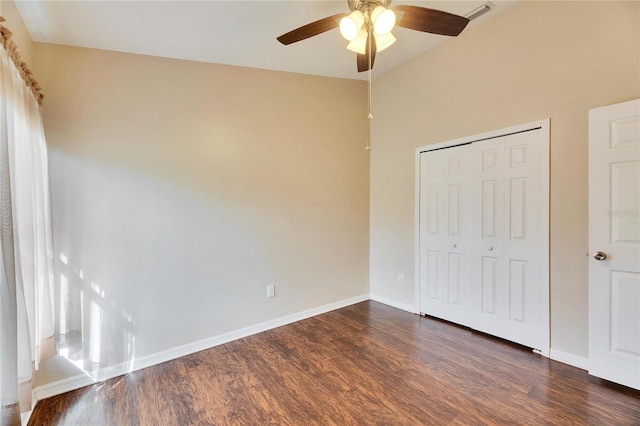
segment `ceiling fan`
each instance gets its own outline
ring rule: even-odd
[[[469,22],[468,18],[442,11],[418,6],[400,5],[390,8],[391,0],[347,0],[350,13],[342,13],[327,17],[300,27],[278,37],[278,41],[285,45],[294,43],[320,34],[338,27],[343,37],[349,41],[347,48],[357,53],[357,66],[358,72],[368,71],[373,68],[376,53],[385,49],[397,40],[391,32],[394,26],[430,33],[451,36],[458,36]]]

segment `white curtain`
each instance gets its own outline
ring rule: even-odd
[[[5,47],[0,44],[1,65],[0,70],[0,251],[0,400],[1,406],[0,425],[20,424],[20,412],[31,410],[32,373],[38,368],[39,361],[55,353],[52,292],[53,271],[52,233],[46,146],[39,105],[23,78],[24,74],[15,65]]]

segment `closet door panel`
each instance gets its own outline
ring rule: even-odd
[[[541,266],[541,248],[544,244],[541,225],[542,214],[539,207],[542,203],[541,196],[541,145],[536,132],[527,132],[505,137],[505,182],[507,186],[505,193],[505,232],[504,249],[505,275],[508,279],[504,298],[507,311],[504,334],[505,338],[533,348],[540,348],[542,312],[542,282],[546,282],[540,274]]]
[[[475,163],[470,185],[471,212],[474,212],[470,218],[472,239],[471,240],[472,251],[471,270],[469,282],[471,295],[470,319],[471,327],[490,334],[501,335],[503,327],[504,282],[502,252],[502,243],[504,236],[504,185],[503,181],[504,167],[504,142],[500,139],[471,144],[468,155]]]
[[[467,178],[469,171],[468,161],[462,146],[448,149],[422,153],[421,160],[420,226],[422,230],[420,237],[421,256],[420,275],[421,296],[420,304],[421,312],[461,324],[467,325],[469,313],[468,262],[465,250],[468,238],[469,225],[467,216],[471,207],[468,199]]]
[[[443,314],[445,303],[445,253],[443,253],[444,239],[446,239],[448,224],[446,210],[446,199],[448,167],[445,156],[442,152],[437,151],[428,155],[421,155],[421,161],[420,226],[420,301],[421,311],[440,318]]]
[[[464,297],[461,297],[460,289],[461,285],[461,259],[462,255],[458,253],[449,253],[448,255],[447,288],[447,305],[461,306],[461,302]]]
[[[507,306],[509,307],[508,314],[509,321],[513,321],[524,322],[526,309],[525,306],[525,302],[528,295],[526,289],[528,261],[515,260],[511,259],[508,266],[509,279],[508,284],[508,301]]]
[[[446,264],[446,304],[443,318],[464,325],[468,325],[469,319],[469,265],[468,241],[470,240],[468,219],[470,206],[468,192],[468,179],[471,174],[469,157],[466,155],[467,149],[466,145],[443,150],[449,166],[447,178],[448,189],[447,194],[447,238],[443,241],[444,245],[443,250],[447,255]]]

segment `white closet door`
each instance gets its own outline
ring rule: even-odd
[[[462,324],[467,325],[469,316],[468,263],[466,249],[468,245],[470,226],[464,215],[471,207],[468,195],[469,159],[465,155],[464,147],[455,147],[421,154],[421,186],[422,190],[420,200],[420,249],[421,309],[431,315]]]
[[[547,239],[543,232],[544,207],[547,203],[543,199],[541,157],[545,145],[540,140],[540,131],[529,131],[472,144],[470,151],[475,161],[478,178],[473,180],[471,189],[472,199],[472,211],[478,212],[472,218],[475,237],[472,242],[474,255],[471,274],[475,281],[470,285],[473,290],[471,311],[473,328],[537,349],[543,347],[541,340],[545,314],[542,310],[542,298],[547,294],[543,286],[547,279],[541,276],[543,268],[541,255]]]
[[[459,146],[420,153],[419,254],[420,258],[419,271],[420,311],[525,345],[548,353],[548,123],[542,121],[537,128],[516,128],[502,136],[493,134]]]
[[[420,233],[420,266],[421,310],[437,317],[442,317],[444,310],[443,277],[443,255],[442,250],[445,226],[443,215],[443,193],[446,182],[444,167],[444,151],[440,150],[421,155]]]
[[[503,332],[504,300],[504,265],[503,260],[504,242],[504,142],[503,137],[471,144],[468,154],[473,162],[474,177],[471,184],[471,214],[467,217],[471,224],[473,235],[471,242],[471,249],[473,260],[471,266],[471,298],[470,313],[473,328],[493,335],[502,336]]]
[[[504,338],[539,350],[542,346],[541,342],[543,325],[542,299],[547,293],[542,286],[548,279],[542,276],[543,268],[541,256],[548,237],[543,232],[543,223],[546,203],[543,199],[541,157],[544,145],[539,139],[539,132],[532,131],[509,136],[505,138],[505,182],[505,195],[503,255],[503,269],[505,290],[504,297]]]

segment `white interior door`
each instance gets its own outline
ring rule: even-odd
[[[589,281],[589,373],[614,382],[640,389],[640,99],[610,106],[594,109],[589,112],[589,242],[590,252]]]

